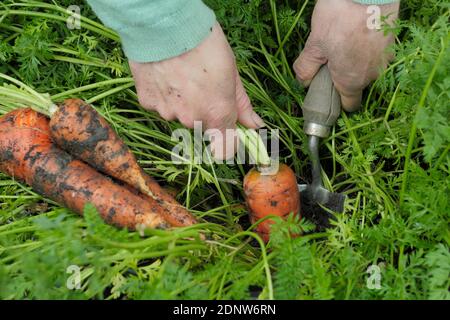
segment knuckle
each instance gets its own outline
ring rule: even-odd
[[[214,110],[213,112],[209,112],[205,120],[206,120],[206,127],[209,128],[222,129],[226,128],[231,127],[236,123],[237,119],[237,114],[235,111],[227,109],[222,109],[222,111]]]
[[[238,89],[236,93],[236,101],[239,109],[243,110],[251,109],[251,103],[249,98],[247,94],[243,88],[239,89]]]
[[[167,121],[171,121],[176,119],[176,117],[174,113],[166,106],[161,106],[163,107],[159,107],[156,109],[160,116],[162,118]]]
[[[302,71],[302,64],[301,66],[302,62],[300,56],[295,60],[295,61],[293,65],[293,68],[296,74],[300,79],[301,77],[301,73],[302,75],[301,69]]]
[[[356,72],[350,72],[342,70],[337,70],[330,68],[331,73],[333,82],[335,87],[340,93],[344,95],[349,96],[360,90],[361,90],[365,87],[366,79],[365,73],[360,71]]]
[[[155,96],[150,94],[145,90],[137,86],[136,88],[138,100],[139,103],[144,109],[149,110],[157,110],[161,104],[160,100],[155,97]]]
[[[160,116],[162,117],[162,118],[167,121],[172,121],[176,119],[176,117],[171,114],[165,114]]]
[[[305,81],[311,78],[313,72],[309,66],[308,62],[304,59],[302,55],[294,62],[293,68],[297,78],[302,81]]]
[[[326,57],[323,52],[326,52],[324,44],[321,40],[309,38],[304,48],[298,57],[295,61],[293,65],[293,69],[296,74],[297,78],[302,81],[310,80],[316,71],[315,66],[325,64],[327,61]]]
[[[184,112],[179,114],[178,113],[177,117],[180,123],[184,125],[185,127],[189,128],[193,128],[194,126],[194,118],[191,112]]]
[[[147,99],[139,97],[138,96],[138,101],[141,106],[145,109],[147,110],[154,111],[158,109],[158,104],[153,101],[149,100],[151,99]]]

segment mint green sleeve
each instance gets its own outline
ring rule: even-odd
[[[367,5],[380,5],[389,4],[401,1],[399,0],[353,0],[353,2],[354,2]]]
[[[103,23],[117,32],[121,39],[124,52],[129,59],[139,62],[148,62],[164,60],[181,54],[194,48],[204,40],[210,32],[216,20],[214,12],[200,0],[86,0]]]

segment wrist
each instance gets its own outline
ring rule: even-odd
[[[190,1],[171,15],[152,25],[142,25],[124,29],[117,31],[121,35],[124,51],[128,58],[140,62],[151,62],[165,60],[182,54],[196,47],[209,35],[216,20],[213,11],[209,8],[200,0]]]
[[[128,59],[139,62],[152,62],[164,60],[180,55],[198,46],[210,33],[212,28],[216,21],[214,12],[200,0],[146,0],[87,0],[104,24],[115,30],[119,35],[122,41],[122,46]]]

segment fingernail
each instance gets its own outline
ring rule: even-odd
[[[255,123],[258,128],[261,128],[266,126],[266,125],[262,118],[255,112],[253,112],[252,115],[252,119],[254,123]]]

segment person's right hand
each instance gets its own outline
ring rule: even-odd
[[[177,119],[186,127],[193,128],[195,121],[202,121],[203,129],[216,129],[217,133],[222,133],[225,138],[225,129],[235,129],[237,121],[249,128],[258,128],[264,125],[263,120],[253,111],[252,106],[243,86],[236,67],[234,55],[219,24],[217,22],[208,37],[197,47],[181,55],[165,60],[157,62],[141,63],[129,61],[131,69],[136,85],[139,102],[145,109],[157,111],[165,120],[173,120]],[[221,135],[213,133],[211,139],[211,151],[216,159],[228,159],[235,154],[234,139],[221,139]],[[225,150],[227,144],[229,148]]]
[[[300,55],[294,63],[294,69],[298,80],[307,86],[323,64],[327,64],[335,87],[341,96],[342,107],[347,111],[353,111],[359,108],[361,104],[362,91],[369,83],[377,78],[380,70],[386,68],[388,62],[391,57],[386,51],[387,46],[393,42],[393,35],[384,36],[383,30],[369,29],[368,22],[370,15],[367,11],[368,6],[356,3],[350,0],[318,0],[315,6],[312,18],[311,32],[304,48]],[[387,20],[389,24],[398,16],[399,2],[391,4],[379,5],[381,16],[388,16]]]

